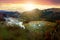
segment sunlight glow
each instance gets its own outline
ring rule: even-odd
[[[28,11],[35,9],[37,7],[33,4],[31,3],[27,3],[23,5],[24,9]]]
[[[38,9],[37,8],[41,10],[42,10],[50,8],[60,8],[60,6],[55,6],[43,5],[31,3],[25,3],[21,4],[20,3],[16,4],[4,4],[0,5],[0,10],[4,10],[17,11],[21,12],[26,11],[30,11],[34,9]]]

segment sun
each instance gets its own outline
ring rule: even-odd
[[[36,8],[34,4],[29,3],[25,3],[27,4],[24,4],[24,9],[28,11],[32,10]]]

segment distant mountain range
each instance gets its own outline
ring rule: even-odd
[[[4,14],[8,17],[11,16],[9,17],[13,16],[18,17],[19,16],[19,12],[15,12],[3,10],[0,10],[0,14]]]
[[[0,10],[0,14],[3,13],[1,14],[5,14],[9,17],[10,16],[20,17],[19,16],[23,17],[21,18],[24,19],[28,21],[29,20],[36,20],[34,21],[39,20],[41,19],[39,18],[45,19],[51,21],[52,19],[52,21],[56,20],[60,20],[60,8],[52,8],[43,10],[35,9],[31,11],[26,11],[22,13],[10,11]],[[21,14],[21,15],[20,16],[20,14]]]

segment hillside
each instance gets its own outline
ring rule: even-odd
[[[50,20],[55,21],[56,20],[60,20],[60,8],[50,8],[52,9],[47,9],[43,10],[41,17],[41,18],[45,18],[46,20]]]
[[[5,11],[5,10],[0,10],[0,20],[1,20],[1,18],[6,17],[6,19],[8,19],[8,21],[0,21],[0,40],[56,40],[57,39],[60,40],[60,9],[59,8],[50,8],[51,9],[39,10],[39,9],[35,9],[30,11],[25,11],[25,12],[19,13],[19,12]],[[15,25],[18,24],[19,22],[22,22],[22,25],[24,25],[25,29],[21,28],[21,26]],[[10,25],[8,25],[8,23],[12,23],[13,26]],[[16,22],[16,19],[18,22]],[[16,17],[17,15],[18,17]],[[17,18],[19,18],[18,20]],[[15,16],[15,17],[14,16]],[[10,18],[10,19],[9,18]],[[7,22],[8,22],[8,23]],[[7,23],[7,24],[6,23]],[[13,24],[14,24],[14,25]],[[7,25],[8,25],[8,26]]]

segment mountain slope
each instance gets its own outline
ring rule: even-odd
[[[41,17],[41,18],[45,18],[47,20],[52,20],[52,21],[56,20],[60,20],[60,8],[50,8],[52,9],[47,9],[43,10]]]

